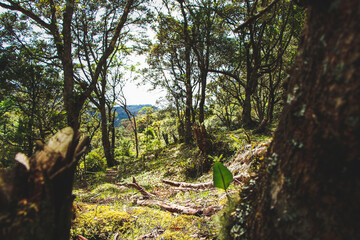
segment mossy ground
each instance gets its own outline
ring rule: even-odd
[[[107,171],[116,174],[110,178],[107,173],[96,173],[77,179],[74,193],[77,197],[75,201],[76,213],[71,232],[72,236],[81,235],[89,239],[195,239],[216,239],[219,227],[219,220],[223,221],[220,216],[225,214],[221,212],[210,216],[193,216],[167,212],[157,207],[140,207],[133,203],[135,199],[139,199],[142,195],[136,190],[118,184],[120,183],[131,183],[133,175],[139,184],[147,191],[155,195],[157,200],[200,209],[204,209],[214,206],[222,208],[228,205],[225,191],[214,188],[203,190],[181,191],[162,183],[161,179],[199,183],[212,181],[212,171],[189,177],[186,170],[193,168],[192,163],[196,161],[201,157],[198,149],[179,145],[172,145],[161,152],[157,158],[127,162]],[[233,155],[223,160],[234,173],[238,174],[246,170],[242,169]],[[228,192],[236,200],[241,186],[231,184]],[[236,148],[241,149],[237,141],[228,143]],[[238,138],[243,138],[240,131],[231,133]],[[266,140],[262,136],[258,137],[254,136],[253,140]]]

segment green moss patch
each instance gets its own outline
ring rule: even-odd
[[[77,206],[76,217],[73,223],[71,234],[74,236],[81,235],[90,240],[105,239],[112,239],[116,236],[120,239],[136,239],[153,236],[157,237],[161,236],[161,239],[198,239],[202,236],[207,236],[214,235],[214,231],[210,230],[215,228],[209,223],[212,222],[200,217],[174,214],[156,209],[144,207],[120,206],[122,207],[79,203]]]

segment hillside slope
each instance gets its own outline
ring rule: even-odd
[[[198,149],[187,148],[182,145],[173,145],[161,153],[158,158],[144,161],[138,161],[128,164],[121,165],[116,169],[109,170],[105,173],[100,173],[95,176],[82,180],[75,191],[77,211],[72,230],[72,236],[81,235],[89,239],[148,239],[161,237],[163,239],[214,239],[218,234],[224,213],[223,209],[237,201],[240,189],[250,182],[255,175],[256,166],[264,157],[269,142],[257,143],[241,147],[235,155],[223,162],[232,172],[236,179],[230,187],[228,192],[231,197],[230,203],[225,192],[209,185],[212,181],[212,171],[204,174],[197,178],[186,177],[186,165],[189,159],[201,158]],[[162,180],[184,183],[179,186],[171,186]],[[135,189],[133,176],[136,182],[142,189]],[[150,193],[150,199],[140,192],[143,191]],[[117,172],[116,178],[113,173]]]

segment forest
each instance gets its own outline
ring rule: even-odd
[[[357,171],[360,165],[360,2],[356,0],[242,0],[236,1],[214,0],[0,0],[0,239],[75,239],[79,240],[122,239],[330,239],[360,239],[360,176]],[[134,106],[127,100],[126,84],[135,84],[164,92],[155,106],[148,104]]]

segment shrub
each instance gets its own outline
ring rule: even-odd
[[[85,161],[86,170],[89,171],[97,172],[100,171],[104,171],[106,168],[106,160],[102,153],[100,149],[95,149],[93,150],[87,154]]]
[[[131,153],[130,149],[131,147],[131,140],[129,139],[122,139],[119,143],[119,147],[117,152],[116,150],[116,154],[119,156],[123,156],[130,157]]]

